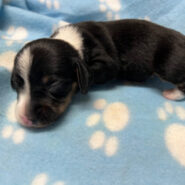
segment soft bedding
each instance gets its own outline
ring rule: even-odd
[[[185,34],[185,0],[154,0],[89,0],[83,1],[77,0],[73,1],[65,0],[0,0],[0,185],[185,185],[185,101],[169,101],[163,98],[160,91],[173,85],[161,81],[155,77],[150,78],[146,83],[138,84],[124,82],[114,83],[93,87],[87,95],[76,94],[69,108],[54,125],[44,129],[27,129],[20,126],[16,121],[15,115],[16,95],[10,87],[10,75],[16,53],[25,43],[38,38],[49,37],[57,27],[70,23],[89,20],[111,20],[127,18],[135,18],[148,20],[177,30]]]

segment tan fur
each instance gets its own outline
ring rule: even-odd
[[[67,96],[64,101],[65,101],[65,103],[61,105],[58,109],[59,113],[63,113],[64,112],[71,101],[71,99],[74,94],[76,90],[77,85],[78,84],[74,83],[72,85],[72,90],[71,91]]]

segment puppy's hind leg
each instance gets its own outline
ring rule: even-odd
[[[185,97],[185,83],[181,83],[183,84],[177,85],[177,88],[172,89],[163,91],[163,96],[168,99],[171,100],[183,100]]]

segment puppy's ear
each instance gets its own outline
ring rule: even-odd
[[[75,67],[76,77],[77,77],[77,81],[80,91],[82,94],[86,94],[88,92],[89,82],[89,73],[84,61],[79,59],[80,58],[74,58],[73,63]]]

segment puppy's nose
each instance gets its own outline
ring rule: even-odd
[[[29,127],[32,127],[33,125],[33,121],[29,120],[26,116],[19,116],[21,117],[21,121],[22,125]]]

